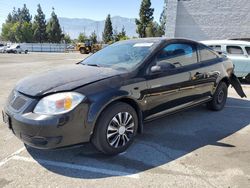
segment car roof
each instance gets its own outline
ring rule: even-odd
[[[204,41],[199,41],[202,43],[208,45],[243,45],[250,46],[250,42],[237,40],[208,40]]]
[[[154,42],[154,43],[159,42],[176,41],[174,42],[178,41],[182,42],[184,41],[186,42],[199,43],[199,42],[184,38],[175,38],[159,37],[150,37],[146,38],[138,38],[126,40],[128,42]]]
[[[12,44],[11,47],[15,47],[21,44],[14,43],[16,44]]]

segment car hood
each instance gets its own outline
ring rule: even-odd
[[[75,65],[65,66],[61,68],[55,69],[47,72],[32,76],[27,77],[18,82],[14,89],[24,94],[31,96],[41,96],[50,93],[73,90],[78,87],[82,86],[101,80],[123,73],[121,72],[110,68],[96,67],[78,64]]]

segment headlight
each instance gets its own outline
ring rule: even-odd
[[[34,110],[34,113],[38,114],[49,115],[62,114],[70,111],[75,108],[78,104],[82,102],[85,97],[84,95],[74,92],[62,92],[64,93],[59,93],[50,95],[43,98],[39,101]]]

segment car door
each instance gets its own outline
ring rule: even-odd
[[[220,62],[223,60],[216,53],[206,46],[202,44],[199,44],[198,47],[199,61],[199,65],[197,68],[190,70],[191,78],[192,79],[195,90],[196,96],[197,94],[200,99],[205,98],[203,99],[208,98],[212,96],[213,91],[216,81],[221,74],[221,66]]]
[[[15,47],[17,48],[16,49],[17,53],[20,53],[21,51],[20,45],[19,45]]]
[[[167,45],[161,49],[152,62],[148,69],[147,81],[148,89],[146,95],[147,109],[146,114],[147,118],[145,119],[150,119],[163,114],[177,110],[191,104],[189,104],[196,100],[199,100],[201,94],[197,92],[193,81],[191,75],[191,71],[200,67],[198,60],[197,46],[196,43],[188,42],[175,42]],[[161,66],[167,68],[159,72],[153,73],[151,72],[156,66]]]
[[[249,62],[249,58],[246,52],[243,48],[242,46],[234,45],[226,45],[224,50],[226,51],[227,55],[228,58],[232,60],[234,65],[235,65],[235,73],[237,77],[243,77],[247,75],[249,73],[246,70],[247,65]]]

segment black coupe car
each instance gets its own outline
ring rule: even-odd
[[[218,54],[207,46],[190,40],[182,39],[148,38],[123,41],[115,43],[92,55],[79,63],[47,72],[42,74],[25,78],[18,83],[11,93],[3,111],[4,120],[15,135],[28,145],[43,149],[50,149],[64,147],[91,141],[97,149],[107,154],[117,154],[127,149],[133,141],[136,134],[143,132],[143,122],[147,121],[191,107],[205,103],[209,109],[217,111],[223,109],[227,99],[227,91],[231,83],[241,97],[246,97],[239,82],[235,76],[232,62],[225,57]]]

